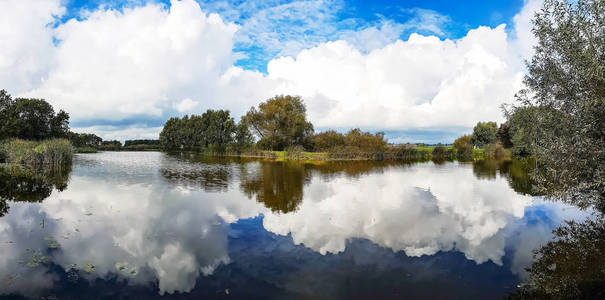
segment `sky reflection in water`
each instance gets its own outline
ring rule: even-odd
[[[0,294],[15,294],[36,297],[46,295],[103,297],[128,294],[154,296],[188,292],[190,296],[247,298],[256,297],[321,296],[331,298],[375,296],[392,297],[408,296],[498,298],[515,286],[525,275],[523,269],[531,262],[532,250],[552,238],[551,230],[564,220],[579,219],[585,214],[571,207],[543,201],[528,195],[527,171],[522,164],[489,162],[471,164],[447,163],[392,164],[361,162],[326,163],[318,165],[231,159],[212,159],[187,155],[172,156],[160,153],[107,153],[77,156],[66,188],[44,195],[36,202],[23,202],[5,195],[7,211],[0,219]]]

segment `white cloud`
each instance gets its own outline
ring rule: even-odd
[[[105,140],[116,140],[123,141],[129,139],[157,139],[162,129],[162,126],[156,127],[148,127],[143,124],[131,124],[133,125],[122,126],[108,125],[104,125],[85,127],[75,127],[71,129],[75,132],[82,133],[91,133],[97,135]]]
[[[173,106],[177,111],[182,113],[186,112],[191,111],[199,105],[199,102],[191,100],[190,98],[186,98],[179,102],[180,103],[175,103]]]
[[[45,2],[41,5],[28,1],[17,1],[17,5],[1,10],[9,13],[0,20],[17,24],[15,31],[0,29],[1,44],[15,45],[0,49],[0,77],[3,87],[16,95],[46,98],[57,108],[70,112],[72,124],[90,124],[95,120],[116,121],[151,118],[156,121],[184,113],[200,113],[207,109],[229,109],[236,118],[254,105],[276,94],[299,94],[307,103],[310,119],[317,128],[336,128],[361,127],[365,129],[388,130],[451,128],[470,128],[478,121],[503,121],[499,104],[512,101],[514,93],[520,89],[523,69],[520,57],[530,48],[529,19],[540,1],[529,1],[514,19],[514,36],[508,36],[503,25],[494,28],[480,27],[455,40],[412,34],[407,41],[397,40],[403,31],[414,30],[442,35],[449,19],[432,11],[418,10],[409,11],[415,16],[403,24],[384,19],[375,24],[329,24],[336,22],[335,13],[343,5],[339,2],[330,2],[334,6],[326,7],[324,1],[296,2],[286,5],[265,5],[257,2],[243,3],[242,8],[253,12],[241,26],[226,22],[218,14],[206,14],[193,0],[173,1],[166,7],[156,4],[126,8],[121,11],[103,8],[88,12],[82,20],[73,19],[53,29],[46,25],[65,10],[56,2]],[[290,56],[275,58],[268,63],[268,75],[234,66],[234,61],[242,55],[232,52],[236,43],[259,45]],[[145,126],[130,125],[127,129],[117,126],[122,132],[111,134],[106,126],[104,135],[122,139],[158,132]],[[34,12],[34,18],[12,20],[20,13],[14,9]],[[313,31],[308,40],[292,38],[304,34],[305,30]],[[313,16],[303,14],[310,9],[319,13]],[[225,15],[235,14],[233,10],[225,9]],[[291,25],[293,20],[303,25]],[[59,42],[53,45],[53,37]]]
[[[10,89],[10,92],[19,93],[38,86],[44,79],[47,73],[52,66],[54,52],[52,26],[56,16],[62,15],[65,10],[60,4],[60,0],[30,0],[26,1],[18,0],[2,0],[0,4],[0,81],[0,89]]]
[[[520,87],[522,74],[503,25],[494,28],[482,27],[469,31],[466,36],[458,40],[441,40],[436,37],[412,34],[407,41],[398,41],[365,55],[345,41],[329,42],[301,52],[295,58],[285,57],[272,60],[268,66],[268,78],[281,81],[277,91],[302,95],[309,107],[309,115],[317,127],[346,127],[357,126],[376,129],[405,129],[421,127],[457,126],[470,127],[478,121],[493,120],[503,120],[499,105],[511,100]]]
[[[524,59],[529,59],[533,54],[533,46],[536,45],[537,41],[531,30],[533,26],[531,22],[534,16],[534,14],[540,10],[544,1],[542,0],[525,0],[522,10],[513,17],[515,38],[514,42],[516,43],[518,54]]]
[[[112,10],[95,10],[83,21],[73,19],[57,28],[56,35],[60,42],[57,47],[56,66],[49,74],[48,79],[38,88],[26,94],[47,98],[55,105],[70,112],[74,121],[92,119],[119,120],[135,115],[142,115],[159,117],[173,109],[173,102],[177,99],[199,99],[207,106],[218,106],[224,99],[221,95],[220,76],[232,67],[232,42],[237,26],[224,23],[217,14],[204,14],[193,0],[171,1],[170,11],[152,3],[142,7],[126,8],[123,12]],[[175,108],[180,112],[198,107],[189,102],[185,102]]]

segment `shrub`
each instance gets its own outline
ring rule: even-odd
[[[495,158],[497,159],[506,157],[510,156],[509,152],[503,147],[501,143],[497,142],[499,143],[492,144],[488,144],[485,148],[485,154],[484,152],[485,157],[490,158]]]
[[[467,159],[472,158],[473,154],[473,150],[471,142],[471,136],[469,135],[465,135],[461,137],[460,137],[454,141],[453,146],[453,150],[454,148],[456,152],[456,156],[461,159]]]
[[[302,146],[291,146],[286,149],[284,154],[285,158],[294,159],[299,159],[303,157],[302,153],[304,149],[303,148]]]
[[[332,148],[345,145],[345,137],[344,135],[333,130],[330,130],[325,132],[319,133],[313,136],[312,141],[315,151],[328,151]]]

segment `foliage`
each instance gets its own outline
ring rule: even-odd
[[[257,144],[261,149],[276,150],[283,150],[291,146],[300,145],[309,148],[310,138],[313,133],[313,125],[306,120],[306,108],[303,101],[299,96],[282,95],[276,96],[260,104],[257,109],[253,106],[242,119],[259,139]]]
[[[0,165],[0,218],[8,212],[8,201],[40,202],[49,196],[54,188],[61,191],[67,187],[68,178],[71,171],[71,166],[67,165],[62,168],[50,170],[33,170],[20,165],[10,164]]]
[[[98,149],[86,146],[82,147],[76,147],[75,150],[76,153],[97,153],[98,151]]]
[[[67,164],[71,163],[73,154],[73,148],[67,140],[63,139],[56,139],[37,142],[14,139],[10,139],[0,143],[0,153],[5,163],[23,165],[35,168],[57,168]]]
[[[539,160],[540,167],[534,173],[538,189],[552,198],[565,200],[583,207],[594,204],[605,209],[605,126],[605,29],[605,2],[598,0],[580,0],[571,4],[561,0],[550,0],[545,2],[542,10],[537,13],[533,21],[533,32],[538,41],[534,55],[527,65],[528,73],[524,81],[528,89],[518,93],[518,99],[522,108],[534,110],[533,124],[538,124],[533,149]],[[524,134],[536,127],[523,126]]]
[[[497,139],[497,132],[498,130],[496,122],[478,122],[474,128],[473,133],[471,137],[471,144],[478,147],[482,148],[488,144],[495,143]]]
[[[110,151],[118,151],[122,149],[122,145],[120,141],[114,140],[112,141],[103,141],[100,147],[99,146],[99,150]]]
[[[553,231],[556,238],[534,252],[534,261],[528,271],[530,277],[528,282],[509,298],[572,299],[605,299],[605,220],[602,215],[593,220],[589,219],[582,223],[571,221]]]
[[[465,135],[455,140],[452,147],[455,149],[457,157],[463,159],[468,159],[472,158],[473,154],[473,150],[471,142],[471,136],[469,135]]]
[[[327,150],[331,158],[338,159],[384,159],[384,153],[388,144],[384,137],[384,134],[381,132],[374,134],[367,132],[363,132],[357,128],[349,131],[347,134],[343,135],[344,144],[334,146],[328,149]],[[339,133],[330,133],[333,135],[337,135]]]
[[[14,99],[4,90],[0,90],[0,139],[15,138],[33,140],[38,140],[54,138],[62,138],[66,137],[69,130],[69,115],[62,110],[55,114],[53,107],[43,99],[38,99],[18,98]]]
[[[327,151],[334,147],[343,146],[346,144],[344,135],[333,130],[327,130],[329,131],[322,132],[314,135],[312,139],[313,144],[314,148],[314,151]]]
[[[245,133],[245,128],[236,125],[228,110],[208,110],[201,116],[193,115],[189,116],[187,115],[182,118],[171,118],[165,124],[159,139],[162,148],[168,150],[200,150],[209,149],[213,152],[222,152],[226,151],[227,147],[234,144],[236,138],[240,138],[240,143],[247,143],[246,139],[250,135]]]
[[[236,127],[235,132],[234,142],[231,146],[231,150],[237,153],[241,153],[249,149],[253,146],[254,142],[254,138],[248,127],[244,122],[240,120]]]
[[[497,134],[497,140],[503,147],[508,149],[512,147],[513,147],[512,138],[509,124],[505,122],[506,123],[502,123],[498,129]]]
[[[441,145],[438,145],[433,149],[432,154],[433,158],[448,158],[452,155],[452,151],[449,149]]]
[[[102,144],[102,138],[94,134],[80,133],[75,133],[70,131],[68,134],[68,138],[71,143],[74,147],[79,148],[88,147],[98,149]]]
[[[484,155],[487,158],[493,158],[497,159],[504,158],[510,156],[506,149],[504,148],[500,142],[498,142],[494,144],[490,144],[486,145]]]
[[[159,140],[155,139],[136,139],[134,140],[126,140],[124,144],[124,147],[126,147],[134,145],[149,145],[158,146],[155,148],[159,148],[160,142]]]

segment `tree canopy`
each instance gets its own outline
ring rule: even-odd
[[[605,127],[605,29],[605,2],[598,0],[580,0],[575,3],[568,3],[562,0],[549,0],[544,3],[543,9],[536,14],[533,23],[533,32],[538,42],[535,48],[535,53],[527,65],[528,73],[524,81],[528,88],[518,93],[519,107],[532,110],[533,116],[526,120],[540,128],[531,133],[536,135],[534,149],[541,165],[534,174],[538,189],[552,198],[566,200],[583,207],[593,204],[605,209]],[[536,126],[522,126],[523,135]]]
[[[473,133],[471,137],[471,143],[476,146],[480,147],[484,147],[485,145],[495,143],[497,140],[497,136],[498,128],[496,122],[478,122],[474,128]]]
[[[159,142],[164,149],[171,150],[199,150],[208,149],[221,152],[227,150],[227,147],[231,147],[238,151],[249,146],[252,141],[251,136],[246,125],[236,125],[228,110],[208,110],[202,115],[187,115],[182,118],[173,117],[166,122],[160,136]]]
[[[11,138],[17,138],[31,140],[39,140],[53,138],[63,138],[67,137],[69,130],[69,116],[65,111],[61,110],[56,114],[53,108],[48,102],[43,99],[13,98],[4,90],[0,90],[0,139]]]
[[[251,129],[254,135],[259,138],[258,143],[259,147],[263,149],[278,150],[283,150],[289,147],[298,145],[308,147],[309,139],[313,134],[314,130],[312,124],[306,120],[306,108],[303,101],[299,96],[282,95],[276,96],[260,104],[258,108],[252,107],[242,119]]]

